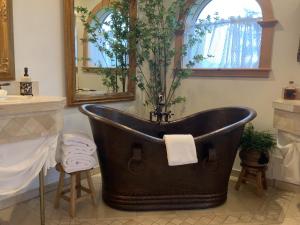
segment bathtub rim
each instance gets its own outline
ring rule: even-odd
[[[104,117],[98,115],[89,111],[86,107],[92,106],[96,106],[100,108],[112,110],[127,116],[132,117],[145,123],[152,124],[152,122],[133,114],[117,109],[110,107],[105,106],[98,104],[86,104],[79,106],[79,111],[91,118],[95,120],[103,122],[111,126],[130,132],[147,140],[160,144],[166,144],[162,138],[158,138],[141,132],[131,128],[127,126],[113,121]],[[233,109],[247,110],[250,113],[246,117],[239,121],[211,132],[200,136],[194,137],[194,141],[197,142],[203,141],[216,135],[221,134],[227,133],[239,127],[244,125],[252,120],[257,116],[257,112],[249,107],[236,106],[232,106],[228,107],[224,107],[209,109],[192,114],[169,122],[170,124],[179,122],[202,114],[211,112],[215,111],[219,111]]]

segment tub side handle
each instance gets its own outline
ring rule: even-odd
[[[217,153],[215,148],[211,147],[210,149],[209,147],[208,153],[208,157],[207,161],[209,162],[213,162],[217,161]]]
[[[142,152],[142,146],[140,145],[133,145],[132,149],[132,153],[131,157],[128,162],[128,168],[129,172],[135,175],[139,174],[143,171],[144,167],[142,161],[143,161]]]
[[[217,150],[216,149],[213,145],[209,145],[208,147],[207,145],[207,155],[202,162],[204,164],[202,164],[204,168],[211,172],[216,172],[219,166],[219,162],[217,154]]]

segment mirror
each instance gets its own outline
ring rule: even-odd
[[[64,0],[65,22],[65,51],[66,73],[67,93],[68,105],[77,105],[85,103],[95,103],[125,101],[134,100],[135,96],[135,83],[132,77],[135,73],[136,67],[136,57],[134,51],[128,49],[123,54],[121,58],[115,54],[113,42],[118,41],[114,36],[116,31],[112,27],[112,13],[109,7],[112,1],[110,0]],[[128,13],[130,20],[127,27],[129,29],[131,23],[136,16],[137,12],[136,7],[136,0],[131,0]],[[129,46],[130,40],[123,40],[120,44],[125,46]]]
[[[10,0],[0,0],[0,81],[15,80],[14,59],[13,34],[13,30],[12,9],[12,1]]]

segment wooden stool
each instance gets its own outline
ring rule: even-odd
[[[91,176],[91,170],[80,171],[72,173],[69,174],[71,177],[71,183],[70,188],[68,188],[64,190],[64,180],[65,174],[68,174],[64,170],[61,164],[57,164],[56,168],[58,172],[60,172],[59,182],[56,194],[54,205],[55,208],[59,208],[60,200],[60,198],[64,199],[70,203],[69,213],[71,217],[75,217],[76,203],[85,199],[89,197],[91,197],[94,206],[96,206],[96,195]],[[81,185],[81,174],[85,172],[89,188],[87,188]],[[81,196],[81,191],[83,191],[87,193],[86,195]],[[70,196],[65,195],[70,192]]]
[[[267,169],[267,166],[256,167],[247,165],[241,164],[242,168],[242,170],[240,174],[237,182],[234,189],[239,190],[241,183],[246,183],[247,181],[251,182],[255,182],[257,190],[257,193],[260,197],[263,193],[263,190],[267,190],[267,182],[265,173]]]

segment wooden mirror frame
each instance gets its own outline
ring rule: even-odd
[[[111,102],[130,101],[135,100],[135,83],[133,79],[128,78],[128,87],[126,93],[118,93],[108,96],[104,95],[92,96],[76,96],[76,79],[75,48],[75,39],[74,30],[75,26],[74,7],[74,0],[64,0],[64,26],[65,58],[66,82],[67,102],[69,106],[74,106],[83,104],[88,103],[104,103]],[[133,49],[130,54],[129,59],[129,74],[135,74],[136,70],[136,55]],[[136,0],[131,0],[130,13],[130,17],[134,20],[137,16],[137,5]],[[104,1],[106,2],[108,0],[99,0],[99,2]]]
[[[13,29],[13,17],[12,0],[0,0],[0,81],[4,81],[15,80],[15,74],[14,53]]]

